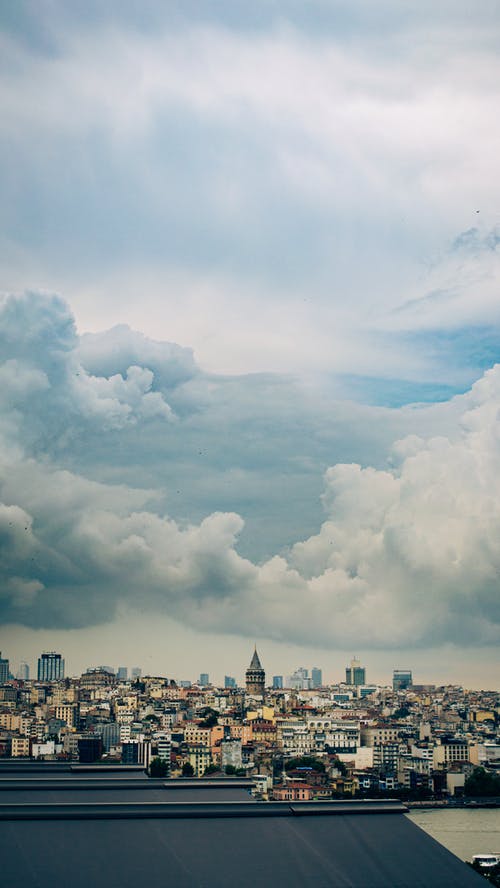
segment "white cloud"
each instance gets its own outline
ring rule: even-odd
[[[214,510],[199,520],[175,520],[164,511],[165,493],[158,482],[152,490],[124,483],[101,483],[57,465],[71,449],[52,442],[57,407],[59,428],[88,453],[90,470],[94,451],[113,468],[115,445],[127,447],[127,466],[132,452],[135,467],[155,451],[158,433],[169,435],[171,415],[160,392],[151,392],[155,370],[137,366],[127,374],[90,375],[82,368],[83,383],[74,383],[78,341],[63,302],[31,295],[24,300],[8,300],[3,306],[5,350],[10,353],[0,373],[16,399],[9,418],[19,437],[14,447],[7,437],[2,440],[0,532],[3,619],[35,626],[86,626],[112,619],[121,605],[166,614],[197,628],[310,643],[376,647],[423,647],[449,641],[473,644],[497,643],[500,635],[500,603],[498,585],[500,562],[500,364],[485,374],[466,396],[431,412],[445,415],[441,435],[412,435],[395,442],[388,469],[338,463],[326,471],[323,502],[327,517],[318,533],[261,562],[242,557],[237,548],[245,521],[233,510]],[[186,414],[172,459],[181,467],[190,438],[190,423],[208,402],[212,434],[222,418],[242,410],[243,382],[235,380],[204,379],[199,372],[179,384],[178,365],[173,361],[171,393]],[[116,360],[127,362],[135,342],[160,363],[174,351],[122,334]],[[116,342],[114,334],[98,339],[98,353],[87,340],[88,353],[113,370],[106,348]],[[263,403],[254,418],[261,424],[260,447],[264,447],[266,426],[277,419],[274,405]],[[290,421],[300,426],[308,415],[301,404],[284,402]],[[230,426],[234,445],[244,449],[245,425]],[[277,399],[284,381],[268,379],[267,394]],[[287,512],[286,474],[280,481],[283,521]],[[225,415],[208,393],[221,386]],[[428,422],[425,412],[410,412],[416,425]],[[372,411],[371,422],[381,423],[391,413]],[[255,446],[256,425],[245,442]],[[181,392],[195,382],[186,402]],[[156,395],[151,415],[147,395]],[[88,424],[84,410],[99,421]],[[218,471],[228,466],[221,455]],[[264,468],[270,456],[261,452]],[[101,449],[109,436],[110,450]],[[237,485],[238,474],[227,475]]]
[[[336,29],[302,31],[286,21],[255,30],[179,19],[173,28],[167,17],[153,32],[115,23],[89,28],[56,16],[50,27],[53,52],[35,52],[28,43],[3,37],[6,71],[0,96],[3,126],[10,143],[3,163],[17,220],[5,219],[5,273],[24,289],[27,266],[37,281],[69,293],[83,326],[101,330],[103,316],[113,323],[118,315],[138,327],[142,317],[150,333],[195,343],[198,359],[214,370],[239,372],[262,367],[283,371],[313,365],[315,369],[380,374],[400,368],[404,378],[434,378],[435,366],[407,353],[393,340],[382,347],[369,336],[375,330],[402,330],[496,321],[498,266],[478,273],[444,257],[443,268],[425,277],[423,266],[481,214],[486,230],[498,223],[497,157],[500,147],[498,116],[498,60],[493,49],[494,24],[483,9],[473,27],[461,10],[449,10],[449,21],[428,6],[417,15],[386,17],[388,32],[371,34],[360,23],[357,41]],[[453,297],[441,307],[421,300],[438,289]],[[32,224],[46,233],[42,240],[30,234]],[[32,222],[34,193],[40,215]]]

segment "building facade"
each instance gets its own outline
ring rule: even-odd
[[[366,685],[366,668],[361,666],[360,660],[355,657],[353,657],[349,666],[346,667],[346,684],[357,687],[358,686]]]
[[[8,681],[10,672],[9,667],[9,660],[1,657],[1,651],[0,654],[0,684],[4,683]]]
[[[65,664],[64,660],[60,654],[55,652],[43,652],[38,660],[38,668],[37,677],[39,681],[56,681],[65,678]]]

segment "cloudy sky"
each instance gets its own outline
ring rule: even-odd
[[[0,7],[0,176],[3,199],[0,205],[0,648],[14,666],[48,648],[64,652],[70,674],[99,663],[134,665],[179,678],[242,676],[256,640],[267,672],[287,674],[298,665],[322,665],[326,679],[339,679],[353,652],[366,663],[370,680],[389,681],[393,666],[411,666],[416,680],[498,687],[500,626],[500,284],[500,85],[498,4],[492,0],[426,2],[332,0],[262,2],[18,0]]]

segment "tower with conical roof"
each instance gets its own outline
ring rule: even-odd
[[[254,696],[259,696],[263,697],[265,692],[265,671],[262,666],[258,655],[256,646],[249,666],[246,671],[246,692]]]

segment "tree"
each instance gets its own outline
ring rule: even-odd
[[[219,772],[220,768],[216,765],[212,763],[205,768],[204,775],[208,775]]]
[[[233,775],[236,773],[236,769],[234,765],[229,764],[225,766],[225,771],[226,775]]]
[[[182,776],[187,777],[192,777],[194,774],[194,769],[191,763],[189,762],[185,762],[182,767]]]
[[[150,776],[156,778],[163,778],[168,776],[168,763],[164,760],[163,760],[158,757],[156,757],[151,760],[149,771]]]
[[[341,775],[342,776],[346,776],[348,772],[348,770],[344,762],[340,759],[336,759],[331,762],[331,763],[335,769],[337,769]]]
[[[313,770],[320,772],[325,772],[325,764],[312,756],[304,756],[287,760],[285,763],[285,770],[287,771],[294,770],[298,768],[310,768]]]
[[[493,773],[487,771],[481,767],[476,767],[469,778],[465,781],[464,792],[465,796],[474,796],[485,797],[500,796],[500,777]]]
[[[218,714],[215,710],[210,707],[206,707],[203,711],[203,721],[200,722],[200,727],[211,728],[218,724]]]

